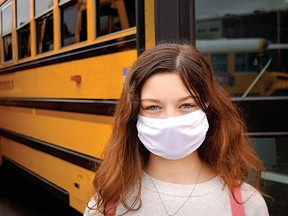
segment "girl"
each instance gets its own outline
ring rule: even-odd
[[[112,134],[104,152],[104,158],[96,173],[93,184],[95,191],[95,195],[88,204],[84,215],[174,215],[245,215],[251,215],[264,216],[268,215],[267,207],[259,189],[260,173],[263,165],[249,145],[245,133],[245,128],[236,108],[225,92],[216,82],[209,64],[200,52],[188,44],[160,44],[153,48],[145,51],[136,61],[130,70],[120,99],[115,112],[115,120]]]

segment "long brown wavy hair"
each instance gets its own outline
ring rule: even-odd
[[[108,203],[120,203],[130,211],[137,210],[141,192],[141,180],[143,173],[143,168],[149,159],[149,153],[138,139],[136,125],[137,120],[140,109],[140,92],[145,81],[153,74],[166,72],[177,73],[185,86],[197,103],[206,113],[209,123],[209,129],[204,142],[198,150],[200,158],[209,165],[221,176],[225,183],[231,191],[245,181],[249,181],[260,193],[260,172],[263,167],[262,163],[257,156],[249,144],[245,134],[246,130],[238,110],[232,102],[225,90],[219,85],[212,73],[211,67],[204,55],[192,46],[188,44],[180,44],[164,43],[145,51],[135,62],[130,70],[124,85],[123,91],[115,111],[115,120],[112,133],[110,138],[103,153],[103,160],[96,172],[93,184],[95,191],[96,207],[100,212],[105,213]],[[132,190],[137,193],[134,202],[129,205],[125,202]],[[194,96],[192,92],[196,92],[198,96]]]

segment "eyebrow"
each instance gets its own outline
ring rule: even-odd
[[[156,103],[160,103],[162,102],[158,99],[149,98],[145,98],[140,100],[142,102],[151,102]],[[188,99],[193,99],[194,101],[194,98],[190,95],[183,97],[178,100],[178,102],[182,102],[187,100]]]
[[[189,96],[183,97],[178,100],[180,102],[186,101],[188,99],[193,99],[194,101],[194,99],[190,94]]]
[[[147,98],[139,100],[142,102],[149,102],[160,103],[161,101],[157,99]]]

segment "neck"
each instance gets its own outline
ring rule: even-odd
[[[146,167],[145,166],[145,171],[150,175],[160,180],[167,182],[179,184],[193,184],[197,183],[197,177],[201,171],[201,174],[198,183],[202,181],[207,178],[207,172],[208,168],[201,160],[199,156],[197,151],[188,156],[182,159],[176,160],[168,160],[164,158],[158,156],[151,153],[149,160]],[[202,166],[202,171],[200,170]]]

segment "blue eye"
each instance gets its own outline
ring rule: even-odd
[[[181,108],[185,109],[189,109],[193,108],[193,105],[191,104],[185,104],[181,105]]]
[[[146,109],[151,111],[155,111],[159,109],[160,109],[160,107],[155,105],[153,105],[146,108]]]

